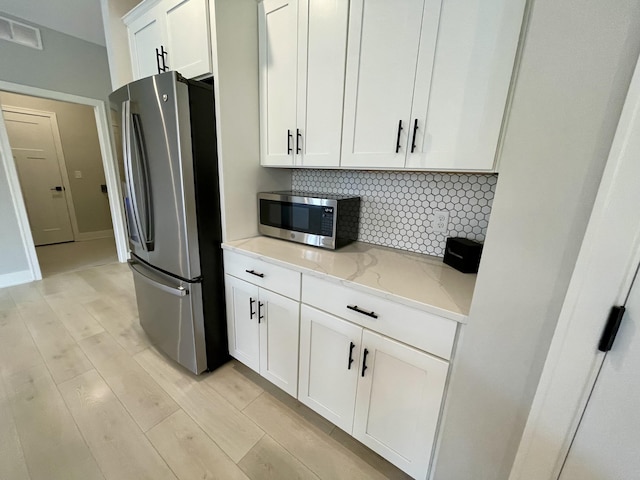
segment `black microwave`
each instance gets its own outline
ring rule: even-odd
[[[301,192],[303,191],[279,191],[258,193],[259,233],[265,235],[319,247],[331,249],[339,248],[353,241],[357,240],[358,234],[360,210],[360,197],[347,195]]]

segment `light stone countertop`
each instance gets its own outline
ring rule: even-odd
[[[476,274],[464,274],[443,263],[441,258],[413,253],[359,242],[355,242],[338,250],[328,250],[262,236],[222,243],[222,248],[311,275],[338,282],[350,287],[460,322],[465,324],[469,311],[476,279]]]

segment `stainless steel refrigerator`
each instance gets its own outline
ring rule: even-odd
[[[134,279],[140,324],[152,342],[167,355],[196,374],[216,368],[228,359],[223,285],[220,208],[213,90],[210,84],[185,79],[175,72],[168,72],[132,82],[109,95],[115,134],[121,141],[122,151],[119,155],[131,257],[129,263]]]

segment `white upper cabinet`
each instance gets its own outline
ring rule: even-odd
[[[433,69],[418,68],[410,126],[418,125],[413,152],[408,152],[406,168],[420,169],[489,171],[493,170],[523,17],[526,0],[443,0]]]
[[[259,19],[261,115],[261,163],[266,166],[338,166],[340,161],[340,147],[342,132],[342,115],[348,10],[349,2],[342,0],[266,0],[259,5]]]
[[[164,70],[175,70],[187,78],[201,77],[212,72],[209,32],[209,23],[208,0],[166,0],[157,2],[151,1],[143,2],[122,18],[128,29],[134,79],[138,79],[159,73]]]
[[[129,41],[131,54],[132,68],[134,79],[144,78],[158,73],[158,63],[157,52],[163,43],[164,34],[162,25],[155,12],[151,11],[144,14],[132,21],[128,25]]]
[[[165,17],[168,57],[167,61],[169,69],[177,71],[187,78],[193,78],[202,76],[212,72],[209,35],[208,8],[208,0],[173,0],[165,3],[163,10]]]
[[[437,31],[440,0],[404,0],[397,2],[381,0],[353,0],[351,4],[345,89],[343,141],[341,165],[347,167],[383,167],[404,168],[410,132],[410,124],[414,85],[418,66],[429,77]]]

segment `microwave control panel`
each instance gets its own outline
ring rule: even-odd
[[[321,235],[326,236],[333,237],[334,212],[334,207],[323,207],[322,216]]]

